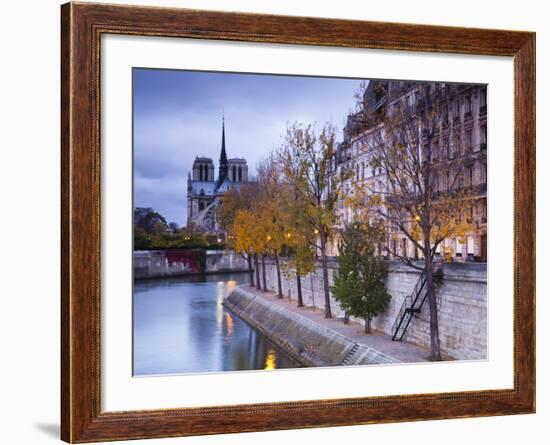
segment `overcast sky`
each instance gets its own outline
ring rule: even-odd
[[[284,76],[142,69],[134,69],[134,206],[139,207],[151,207],[171,221],[185,226],[187,204],[186,197],[187,177],[196,156],[212,157],[217,175],[221,142],[222,113],[225,113],[227,157],[242,157],[247,159],[250,171],[254,171],[258,161],[281,143],[289,122],[316,123],[319,129],[327,120],[337,127],[337,138],[341,141],[341,131],[347,115],[354,107],[354,94],[361,80]]]

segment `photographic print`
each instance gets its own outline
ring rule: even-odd
[[[341,78],[133,68],[133,151],[134,155],[133,274],[133,374],[137,377],[211,372],[340,366],[359,366],[487,359],[487,85],[439,81]]]
[[[119,5],[68,3],[61,7],[61,438],[72,443],[518,414],[535,413],[535,65],[536,41],[534,32]],[[488,143],[498,148],[498,166],[487,158]],[[492,202],[487,206],[488,178]]]

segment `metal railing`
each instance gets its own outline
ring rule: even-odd
[[[415,313],[419,313],[427,297],[427,289],[425,272],[422,272],[411,294],[405,298],[398,314],[392,326],[392,341],[401,341],[405,335]]]

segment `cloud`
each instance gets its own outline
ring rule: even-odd
[[[281,143],[289,122],[317,122],[319,127],[329,120],[340,130],[354,104],[353,95],[361,81],[354,79],[337,79],[180,71],[172,70],[147,70],[135,69],[134,74],[134,200],[136,206],[153,207],[168,219],[182,225],[186,223],[186,203],[187,175],[196,156],[212,157],[217,169],[221,142],[221,117],[224,112],[226,121],[226,143],[229,157],[245,157],[252,171],[258,161]]]

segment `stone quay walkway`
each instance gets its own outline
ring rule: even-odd
[[[365,345],[384,354],[396,358],[399,362],[409,363],[424,362],[429,361],[430,350],[405,341],[393,341],[390,335],[378,331],[372,330],[370,334],[364,333],[364,327],[357,322],[350,320],[348,324],[344,324],[343,320],[335,317],[328,319],[324,317],[324,310],[320,308],[308,307],[297,307],[296,300],[289,301],[288,298],[279,298],[275,292],[265,292],[249,285],[241,285],[240,287],[253,294],[268,301],[272,304],[276,304],[289,311],[293,312],[340,334],[348,338],[353,342]]]

